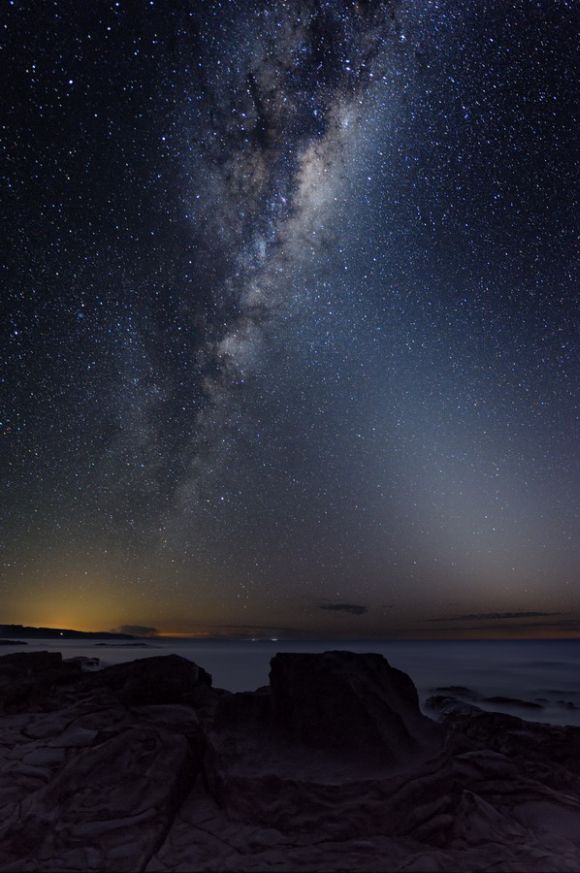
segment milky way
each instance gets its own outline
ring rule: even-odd
[[[569,2],[319,2],[100,3],[15,2],[2,9],[2,55],[10,70],[3,128],[3,299],[8,303],[2,326],[2,597],[7,620],[98,627],[141,624],[166,630],[298,636],[432,635],[505,631],[576,633],[579,626],[578,297],[577,293],[574,80],[578,10]]]
[[[219,31],[227,33],[224,46],[212,60],[197,62],[205,87],[203,111],[194,114],[191,133],[200,128],[205,132],[191,160],[197,166],[188,188],[202,204],[193,211],[193,225],[202,229],[196,243],[224,266],[220,278],[212,277],[211,299],[226,314],[217,325],[214,311],[204,328],[210,334],[199,352],[204,402],[194,426],[194,444],[187,447],[192,457],[192,474],[180,487],[179,512],[188,507],[196,510],[203,493],[205,469],[232,456],[242,415],[235,396],[262,365],[262,351],[271,324],[308,305],[308,291],[292,289],[292,278],[305,262],[323,257],[326,229],[333,220],[336,202],[340,201],[365,106],[364,96],[380,73],[380,61],[392,45],[392,8],[384,3],[371,9],[305,3],[281,8],[274,16],[270,9],[249,5],[231,21],[220,22]],[[241,34],[231,90],[224,91],[224,67],[233,31]],[[234,440],[227,438],[233,428]]]

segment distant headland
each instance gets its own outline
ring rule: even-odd
[[[16,638],[37,638],[48,639],[53,638],[64,639],[104,639],[131,640],[137,638],[132,634],[101,631],[88,632],[61,628],[33,627],[11,624],[0,624],[0,639],[5,637]]]

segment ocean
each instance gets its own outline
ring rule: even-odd
[[[416,684],[423,709],[425,700],[439,688],[447,686],[461,686],[469,689],[478,697],[505,697],[536,704],[540,708],[528,708],[515,704],[474,701],[481,708],[520,716],[533,721],[580,726],[580,640],[500,641],[234,641],[175,639],[153,639],[134,643],[88,640],[29,639],[26,646],[1,646],[0,654],[40,650],[61,651],[65,658],[81,655],[100,658],[101,667],[135,659],[168,654],[177,654],[194,661],[212,674],[214,685],[232,691],[252,690],[267,684],[270,659],[278,652],[321,652],[338,649],[359,652],[376,652],[385,656],[391,665],[408,673]]]

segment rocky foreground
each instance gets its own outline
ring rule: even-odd
[[[378,655],[331,652],[322,655],[278,654],[272,661],[269,686],[252,693],[232,694],[212,688],[211,677],[201,667],[176,656],[148,658],[88,673],[82,660],[63,661],[59,653],[19,653],[0,657],[0,871],[356,871],[580,871],[580,729],[533,724],[510,716],[488,713],[444,695],[431,700],[438,722],[421,714],[413,681]]]

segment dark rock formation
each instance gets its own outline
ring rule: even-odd
[[[540,710],[544,708],[542,704],[538,702],[523,700],[518,698],[514,698],[502,696],[492,696],[490,697],[482,697],[480,700],[485,703],[497,704],[501,706],[514,707],[524,709],[533,709]]]
[[[574,703],[573,701],[560,699],[555,702],[561,708],[572,711],[580,710],[580,704]]]
[[[340,651],[321,654],[279,654],[272,658],[270,676],[273,721],[279,731],[293,743],[343,756],[368,759],[379,765],[396,766],[422,748],[431,748],[436,744],[439,732],[436,725],[420,712],[416,687],[406,674],[390,666],[383,656],[375,654],[357,654]]]
[[[146,659],[86,673],[80,661],[65,662],[55,653],[16,654],[0,658],[0,873],[23,871],[149,871],[366,871],[578,871],[580,867],[580,729],[536,724],[483,710],[444,694],[432,699],[442,718],[437,724],[420,713],[413,682],[378,656],[333,652],[322,655],[278,655],[272,662],[271,686],[253,693],[231,694],[212,688],[210,675],[194,664],[176,656]]]
[[[478,692],[464,686],[451,685],[449,686],[442,686],[431,689],[435,695],[440,695],[458,697],[464,700],[477,700],[481,698]]]
[[[100,659],[86,656],[76,656],[62,660],[64,664],[70,664],[78,666],[83,671],[89,671],[98,669],[100,666]]]
[[[113,692],[120,701],[128,705],[192,703],[198,687],[211,688],[212,678],[204,669],[187,660],[176,655],[159,657],[151,657],[112,666],[86,679],[86,686],[90,688],[104,687]]]
[[[471,689],[461,686],[443,686],[432,689],[434,696],[431,700],[443,698],[458,698],[463,701],[479,702],[489,704],[493,704],[499,707],[542,710],[549,701],[544,698],[536,698],[532,701],[498,695],[494,696],[485,696]]]
[[[0,657],[0,677],[21,675],[22,676],[30,676],[61,668],[63,661],[62,656],[59,652],[55,652],[39,651],[41,652],[14,653]]]
[[[60,652],[20,652],[0,657],[0,713],[5,712],[25,711],[35,707],[51,708],[59,705],[55,688],[75,679],[81,671],[78,665],[64,664]]]
[[[429,697],[425,702],[425,708],[442,716],[454,714],[467,714],[475,712],[482,712],[481,708],[454,697],[441,694]]]

